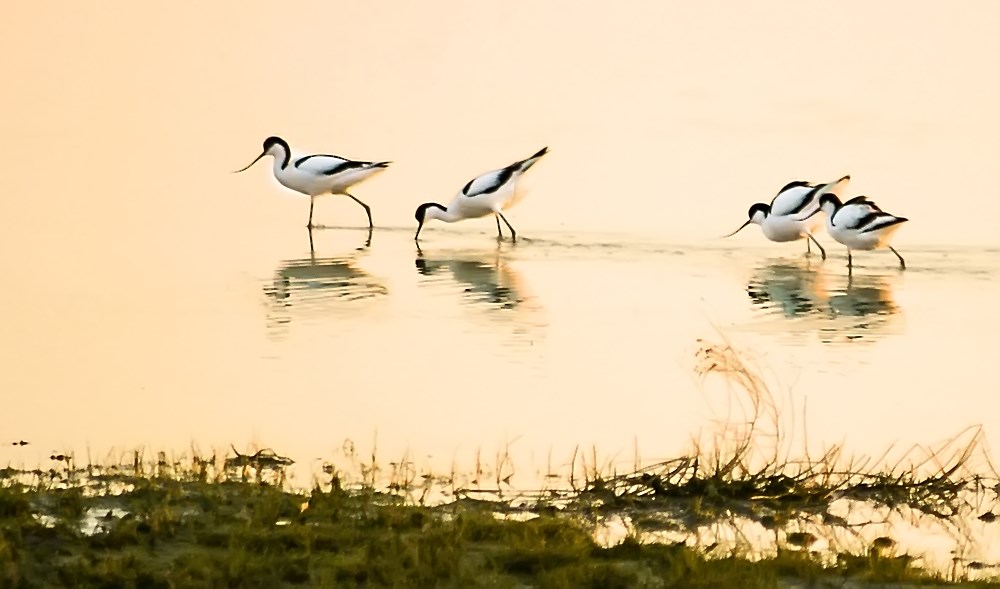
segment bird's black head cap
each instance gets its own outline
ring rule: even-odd
[[[426,212],[429,208],[438,208],[444,211],[448,210],[443,205],[436,203],[423,203],[417,207],[415,214],[415,218],[419,223],[423,223],[425,218]]]
[[[755,203],[749,208],[748,213],[748,217],[752,220],[755,214],[758,211],[763,213],[765,217],[770,214],[770,205],[763,203]]]
[[[830,203],[837,207],[841,205],[839,198],[834,194],[830,193],[825,193],[819,197],[818,202],[821,207],[826,203]]]
[[[266,139],[263,143],[263,152],[267,153],[266,152],[273,147],[277,145],[282,147],[288,152],[288,145],[286,141],[279,137],[275,136],[271,136]]]

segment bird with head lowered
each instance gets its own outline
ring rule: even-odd
[[[434,202],[423,203],[416,208],[415,216],[418,226],[414,239],[418,240],[423,225],[430,220],[440,220],[449,223],[492,215],[497,219],[498,239],[502,239],[501,218],[510,231],[512,240],[516,240],[516,232],[503,213],[519,201],[523,195],[518,186],[518,182],[523,174],[548,152],[547,146],[527,159],[521,160],[502,168],[484,173],[469,181],[447,206]]]

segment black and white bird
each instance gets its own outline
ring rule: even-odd
[[[788,242],[805,238],[807,242],[807,252],[810,251],[809,241],[815,243],[820,251],[822,258],[826,258],[825,250],[814,237],[814,233],[820,228],[823,219],[812,216],[820,210],[818,202],[819,196],[826,193],[839,194],[850,180],[850,176],[846,175],[836,181],[825,184],[811,184],[805,181],[793,181],[781,188],[770,204],[756,203],[751,206],[748,212],[749,219],[738,229],[725,237],[734,235],[750,224],[759,224],[766,238],[774,242]]]
[[[502,168],[481,174],[466,184],[447,206],[434,202],[422,203],[416,210],[415,217],[418,225],[414,240],[418,240],[423,224],[427,221],[435,219],[450,223],[492,215],[497,219],[498,238],[502,238],[500,223],[501,218],[510,230],[512,240],[516,240],[516,232],[502,213],[514,205],[523,197],[523,192],[518,189],[518,179],[549,150],[545,147],[530,157]]]
[[[365,208],[369,223],[369,228],[373,227],[370,207],[366,204],[347,192],[350,187],[387,168],[391,162],[384,161],[380,162],[356,161],[333,155],[319,154],[306,155],[292,151],[287,142],[280,138],[272,136],[264,140],[262,153],[250,164],[236,173],[245,171],[266,155],[270,155],[274,157],[273,173],[279,183],[290,189],[310,197],[310,212],[307,227],[313,228],[313,213],[315,197],[326,194],[341,194],[347,196]]]
[[[906,268],[904,259],[889,243],[893,235],[908,219],[884,212],[872,201],[865,196],[857,196],[842,203],[836,194],[823,194],[819,199],[820,210],[826,213],[826,230],[832,238],[848,248],[848,269],[853,267],[851,250],[868,251],[881,248],[889,248],[899,260],[901,270]]]

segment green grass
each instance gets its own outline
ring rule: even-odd
[[[594,525],[570,510],[545,509],[525,522],[495,516],[499,506],[486,501],[458,501],[432,507],[408,504],[394,496],[369,490],[315,489],[309,493],[294,493],[264,482],[218,480],[200,481],[194,472],[172,477],[119,475],[114,478],[114,489],[127,485],[130,490],[114,496],[76,488],[29,487],[10,482],[0,489],[0,587],[15,589],[43,587],[119,588],[134,587],[446,587],[465,588],[786,587],[794,580],[816,583],[847,578],[865,582],[920,583],[941,581],[913,567],[911,561],[875,550],[859,555],[842,554],[834,561],[801,551],[783,549],[771,557],[753,559],[740,554],[710,557],[701,549],[680,544],[641,543],[632,535],[613,547],[601,547],[594,541]],[[100,531],[88,536],[78,525],[86,514],[96,515]]]

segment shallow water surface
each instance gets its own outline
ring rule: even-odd
[[[147,444],[158,449],[262,444],[299,458],[321,458],[341,449],[345,439],[392,460],[408,453],[442,467],[472,463],[474,452],[511,451],[528,469],[568,460],[575,446],[595,447],[612,463],[629,464],[682,451],[692,435],[725,419],[730,410],[694,373],[700,343],[729,341],[765,373],[777,404],[808,428],[810,445],[841,443],[860,453],[877,453],[891,445],[942,441],[969,425],[984,424],[989,439],[1000,427],[982,407],[991,401],[991,388],[981,381],[997,341],[997,253],[978,249],[912,248],[905,252],[910,268],[900,272],[887,252],[861,253],[850,275],[838,248],[830,246],[830,260],[804,256],[799,244],[773,246],[750,242],[675,243],[588,233],[541,233],[499,244],[487,229],[437,226],[416,247],[410,229],[290,229],[269,238],[275,245],[228,249],[223,263],[152,265],[87,281],[72,268],[54,268],[26,284],[33,301],[10,316],[8,334],[18,334],[22,358],[3,374],[5,390],[17,391],[23,408],[2,418],[6,436],[33,444],[4,448],[4,460],[35,462],[54,450],[90,448],[95,454]],[[164,293],[158,287],[163,279],[175,285]]]

